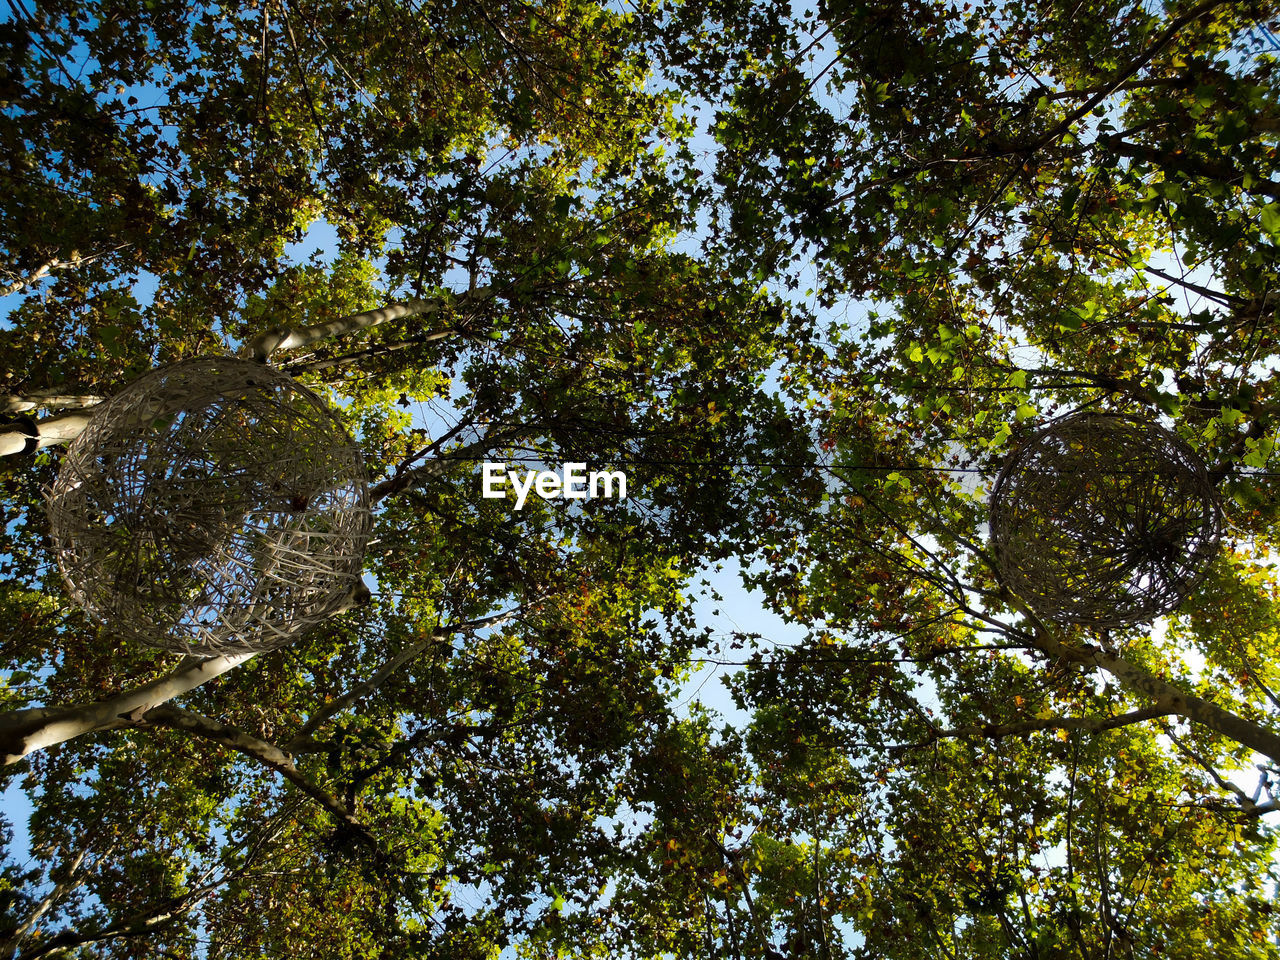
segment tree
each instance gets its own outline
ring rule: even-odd
[[[4,938],[14,956],[492,956],[507,948],[527,956],[937,957],[1275,956],[1272,905],[1276,591],[1269,567],[1275,245],[1274,64],[1247,34],[1264,8],[1229,2],[1067,12],[1045,2],[974,6],[696,3],[620,12],[576,1],[470,5],[49,5],[4,24],[5,287],[16,304],[0,336],[16,450],[5,462],[5,744],[62,729],[73,736],[5,767],[32,799],[32,863],[3,865]],[[54,476],[58,441],[118,384],[155,364],[215,349],[276,363],[328,395],[363,448],[378,503],[370,598],[291,647],[247,660],[173,664],[95,627],[66,604],[44,540],[39,491]],[[1160,629],[1091,630],[1044,623],[993,574],[982,489],[1010,448],[1054,411],[1097,407],[1161,418],[1202,454],[1227,494],[1228,545],[1198,590]],[[628,467],[629,500],[511,504],[479,498],[475,460],[591,461]],[[688,600],[706,566],[730,558],[807,635],[801,644],[708,635]],[[731,690],[751,721],[739,730],[679,704],[692,662],[736,664]],[[338,256],[293,263],[287,245],[323,219],[340,237]],[[699,96],[715,106],[715,173],[704,177],[689,108]],[[832,321],[866,298],[866,321]],[[1261,763],[1256,791],[1232,771]]]
[[[681,595],[703,557],[727,554],[746,528],[732,463],[773,456],[775,407],[761,388],[778,336],[771,302],[669,244],[688,224],[655,146],[682,133],[667,94],[648,94],[632,21],[595,4],[486,4],[482,9],[289,4],[197,9],[184,4],[50,5],[6,23],[6,251],[12,307],[2,339],[18,449],[6,463],[5,611],[17,627],[6,641],[5,748],[35,809],[30,825],[35,862],[7,873],[5,947],[22,958],[92,949],[104,955],[482,955],[557,926],[561,904],[588,902],[622,859],[604,827],[627,797],[628,759],[672,723],[670,697],[697,637]],[[263,656],[171,664],[96,627],[65,603],[48,551],[39,492],[58,464],[45,413],[83,408],[151,365],[214,349],[269,359],[328,395],[362,446],[379,507],[369,567],[377,594],[292,647]],[[479,498],[478,459],[549,462],[584,459],[629,470],[629,500],[512,505]],[[337,257],[294,264],[286,246],[322,220],[341,238]],[[138,278],[156,286],[149,302],[133,289]],[[693,497],[705,484],[727,497]]]
[[[1280,730],[1267,640],[1275,587],[1265,558],[1274,541],[1272,382],[1276,260],[1274,53],[1249,32],[1267,12],[1251,4],[1213,3],[1068,11],[1053,4],[818,5],[807,13],[779,4],[673,6],[652,34],[674,63],[717,103],[718,195],[707,198],[723,257],[799,295],[811,259],[809,310],[865,299],[864,320],[833,325],[826,338],[797,345],[781,378],[794,410],[806,410],[829,477],[823,500],[779,502],[755,581],[810,637],[791,651],[760,650],[734,685],[739,704],[756,718],[746,737],[770,832],[805,869],[791,879],[792,916],[766,943],[810,942],[813,956],[837,955],[819,931],[857,929],[866,941],[838,948],[863,956],[1272,956],[1270,813]],[[1089,407],[1157,417],[1194,445],[1225,492],[1229,543],[1196,593],[1164,626],[1101,630],[1047,624],[999,582],[987,538],[987,491],[1004,456],[1044,418]],[[776,865],[755,880],[758,900]],[[1231,852],[1209,868],[1204,851]]]

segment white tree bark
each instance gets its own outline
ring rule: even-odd
[[[0,413],[14,414],[28,412],[36,409],[61,410],[89,408],[101,402],[104,398],[99,396],[65,395],[50,391],[36,391],[29,394],[0,396]]]
[[[253,652],[202,659],[185,658],[172,673],[105,701],[61,707],[24,709],[0,715],[0,750],[4,765],[15,763],[32,752],[93,732],[162,723],[178,729],[193,730],[192,715],[184,711],[158,711],[154,708],[232,669],[254,656]],[[518,612],[514,610],[442,628],[388,660],[372,676],[317,712],[283,750],[271,755],[246,749],[247,741],[230,736],[240,732],[222,726],[212,738],[232,737],[222,741],[283,769],[292,763],[291,752],[326,720],[377,689],[392,674],[420,654],[443,635],[471,631],[498,625],[512,618]],[[352,593],[352,606],[368,593],[361,582]],[[213,730],[214,721],[204,721],[199,733]]]
[[[29,452],[52,445],[68,443],[81,433],[89,421],[94,407],[87,407],[83,409],[61,414],[38,421],[27,418],[0,428],[0,456],[9,456]]]
[[[304,327],[278,327],[264,332],[247,343],[241,351],[242,355],[265,363],[276,351],[300,348],[325,340],[346,335],[353,332],[403,318],[436,314],[447,305],[447,301],[416,299]],[[487,299],[492,293],[489,288],[481,288],[459,296],[456,302],[471,301]]]
[[[31,753],[88,733],[131,725],[150,709],[184,693],[230,670],[251,658],[253,652],[204,659],[187,658],[170,674],[105,701],[63,707],[26,709],[0,715],[0,751],[5,765],[14,763]]]
[[[53,272],[74,269],[131,245],[129,244],[119,244],[110,249],[82,257],[77,250],[73,250],[67,259],[52,257],[25,276],[16,277],[11,271],[5,271],[13,280],[0,286],[0,297],[11,295],[35,284],[47,277]]]
[[[1016,631],[1044,654],[1066,663],[1075,663],[1087,668],[1099,668],[1114,677],[1131,692],[1147,697],[1166,714],[1175,715],[1213,730],[1275,762],[1280,764],[1280,733],[1231,712],[1208,700],[1191,693],[1110,651],[1091,646],[1081,647],[1065,642],[1056,629],[1035,615],[1029,606],[1006,590],[1001,595],[1039,627],[1033,634]]]
[[[29,274],[18,278],[0,288],[0,296],[8,296],[36,283],[50,274],[51,271],[59,266],[61,262],[56,257],[42,264]]]
[[[0,428],[0,457],[27,453],[47,446],[68,443],[83,431],[99,398],[68,395],[33,395],[27,396],[7,396],[0,398],[0,413],[20,413],[40,407],[80,408],[40,420],[24,418]],[[408,301],[305,327],[278,327],[260,334],[242,348],[241,356],[265,362],[278,350],[298,348],[398,319],[436,314],[446,306],[446,301],[436,299]],[[493,294],[487,287],[461,294],[453,303],[485,300]]]

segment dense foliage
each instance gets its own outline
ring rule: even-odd
[[[366,599],[288,648],[241,662],[179,697],[111,710],[133,691],[196,668],[95,626],[68,602],[51,555],[40,492],[57,471],[57,445],[5,458],[0,729],[10,793],[30,803],[29,842],[0,867],[0,941],[14,957],[379,957],[614,956],[983,958],[1277,957],[1272,786],[1280,776],[1280,597],[1275,572],[1280,196],[1277,14],[1265,3],[789,3],[693,0],[623,7],[584,0],[484,0],[477,4],[50,2],[0,22],[0,281],[6,294],[0,373],[18,434],[159,364],[208,352],[260,352],[331,399],[363,449],[378,504]],[[1047,624],[999,582],[987,539],[988,489],[1003,457],[1039,423],[1084,408],[1156,418],[1203,457],[1223,496],[1226,537],[1202,584],[1170,617],[1121,630]],[[534,466],[580,460],[628,471],[628,500],[483,500],[479,460]],[[727,561],[794,627],[789,637],[719,636],[695,615],[694,598]],[[727,664],[740,726],[689,703],[688,676],[705,660]],[[99,717],[82,734],[20,758],[22,737],[71,715]],[[327,323],[344,335],[261,349]],[[295,253],[332,230],[330,255]],[[391,304],[379,323],[337,322]]]

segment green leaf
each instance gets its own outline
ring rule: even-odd
[[[1263,230],[1274,240],[1280,243],[1280,202],[1272,202],[1263,207],[1260,213],[1260,220]]]

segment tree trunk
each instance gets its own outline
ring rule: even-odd
[[[4,765],[16,763],[28,754],[88,733],[159,723],[180,729],[191,729],[184,711],[158,711],[154,708],[238,666],[257,654],[245,653],[203,659],[187,658],[170,674],[105,701],[50,708],[34,708],[0,714],[0,748]],[[512,618],[514,610],[445,627],[387,661],[371,679],[352,688],[349,692],[317,712],[279,756],[272,757],[270,763],[293,763],[286,755],[328,718],[377,689],[387,678],[446,633],[467,632],[498,625]],[[361,581],[352,592],[351,606],[368,594]],[[223,740],[227,745],[243,750],[243,743]],[[222,728],[217,736],[229,735],[231,728]]]

